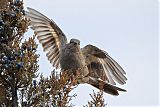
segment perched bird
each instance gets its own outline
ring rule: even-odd
[[[26,17],[30,19],[31,28],[33,29],[36,34],[39,41],[42,45],[48,59],[52,65],[56,68],[61,68],[61,70],[66,71],[70,74],[70,73],[74,73],[78,70],[79,70],[81,74],[81,78],[79,79],[79,83],[87,83],[95,87],[100,89],[103,83],[103,86],[104,92],[108,93],[112,95],[119,95],[118,91],[127,91],[123,89],[115,86],[117,81],[120,84],[125,84],[127,79],[125,76],[125,72],[119,64],[112,58],[108,55],[108,53],[102,50],[97,47],[92,45],[88,45],[82,48],[80,48],[80,41],[76,39],[71,39],[70,42],[67,42],[67,39],[65,35],[62,31],[56,24],[55,22],[39,12],[31,8],[26,8],[29,10],[25,12],[26,16]]]

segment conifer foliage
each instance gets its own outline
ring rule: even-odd
[[[33,37],[29,38],[29,40],[24,40],[26,41],[22,42],[23,36],[27,29],[28,25],[27,26],[27,21],[24,16],[23,2],[19,0],[10,0],[6,1],[1,1],[2,8],[0,10],[0,105],[2,106],[6,105],[7,107],[11,106],[18,107],[18,95],[19,91],[25,89],[32,83],[32,79],[36,77],[36,73],[38,70],[37,59],[39,56],[35,53],[36,51],[37,46],[35,42]]]

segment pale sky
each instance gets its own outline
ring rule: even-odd
[[[72,38],[78,38],[81,42],[81,47],[82,47],[88,44],[92,44],[108,52],[126,71],[128,80],[125,86],[117,85],[124,88],[128,91],[126,93],[122,93],[117,97],[106,94],[104,96],[106,102],[110,107],[113,106],[140,106],[145,105],[154,106],[158,105],[158,97],[159,93],[158,86],[158,49],[158,0],[25,0],[24,6],[33,8],[41,12],[50,18],[54,20],[67,36],[68,40]],[[96,92],[98,90],[87,84],[83,84],[78,86],[72,93],[77,93],[77,97],[71,102],[78,106],[82,106],[87,104],[88,99],[90,99],[89,93],[92,93],[93,88]],[[50,72],[53,68],[47,59],[44,52],[43,53],[42,48],[39,44],[38,53],[41,54],[39,64],[40,64],[40,68],[39,72],[42,72],[45,76],[49,76]],[[32,31],[31,30],[25,35],[31,35]]]

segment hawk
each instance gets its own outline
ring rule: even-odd
[[[61,68],[61,70],[66,71],[67,71],[69,75],[70,73],[74,73],[78,70],[79,70],[81,74],[81,78],[77,81],[80,83],[87,83],[99,89],[100,89],[100,85],[104,84],[103,85],[103,91],[109,94],[114,95],[119,95],[119,91],[123,91],[125,92],[127,90],[115,86],[117,81],[121,85],[125,84],[127,79],[125,75],[126,74],[122,67],[112,58],[110,57],[108,53],[103,50],[102,50],[95,46],[89,44],[82,48],[80,48],[80,41],[76,39],[71,39],[68,43],[66,36],[53,20],[50,19],[41,13],[32,8],[28,8],[27,7],[28,11],[26,11],[26,17],[30,19],[31,28],[33,29],[37,36],[37,38],[42,45],[44,51],[45,51],[49,61],[56,69]]]

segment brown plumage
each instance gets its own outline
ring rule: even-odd
[[[81,79],[78,81],[81,83],[87,83],[95,87],[100,89],[103,88],[104,92],[108,93],[112,95],[119,95],[118,91],[126,91],[126,90],[119,88],[115,86],[117,81],[120,84],[125,84],[127,79],[125,76],[125,72],[119,64],[104,51],[92,45],[88,45],[83,48],[80,48],[80,41],[76,39],[71,39],[69,43],[68,44],[67,39],[65,35],[62,31],[56,24],[54,21],[48,18],[44,15],[34,9],[28,8],[28,13],[27,11],[25,16],[29,18],[31,23],[31,27],[37,35],[37,37],[40,43],[41,43],[50,63],[56,68],[60,68],[65,71],[68,71],[68,73],[74,73],[78,70],[79,70],[81,74]]]

